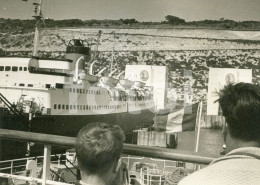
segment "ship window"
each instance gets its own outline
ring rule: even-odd
[[[30,87],[33,87],[33,84],[29,84],[26,86]]]
[[[76,105],[73,106],[75,111],[76,108]]]
[[[54,109],[57,109],[57,104],[54,104]]]
[[[5,71],[10,71],[11,69],[11,67],[10,66],[6,66],[5,69]]]
[[[45,88],[50,88],[51,86],[51,84],[47,84],[46,83]]]
[[[59,103],[58,108],[59,109],[61,109],[61,105]]]
[[[63,103],[62,108],[63,109],[65,109],[65,105]]]
[[[22,67],[19,67],[19,71],[22,71]]]
[[[79,89],[77,89],[77,93],[79,93]]]
[[[66,110],[70,109],[69,108],[69,105],[66,105]]]
[[[18,67],[16,66],[12,66],[12,71],[18,71]]]
[[[72,105],[70,105],[70,110],[72,110]]]
[[[77,110],[79,110],[79,105],[77,105]]]
[[[0,71],[4,71],[4,66],[0,66]]]
[[[75,88],[73,88],[73,93],[75,93]]]
[[[84,94],[85,93],[85,89],[82,89],[82,93]]]
[[[80,105],[80,110],[82,110],[82,105]]]
[[[85,105],[83,105],[83,110],[85,110]]]
[[[57,83],[56,82],[55,87],[58,89],[63,89],[63,84]]]
[[[27,71],[27,67],[24,67],[24,71]]]
[[[25,84],[21,83],[20,82],[19,86],[25,86]]]
[[[72,88],[70,88],[70,92],[72,92]]]

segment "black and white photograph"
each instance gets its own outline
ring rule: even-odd
[[[0,185],[70,185],[188,185],[260,185],[260,0],[59,0],[0,0]]]

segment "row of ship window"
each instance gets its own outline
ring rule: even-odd
[[[54,109],[72,110],[90,110],[107,109],[118,109],[122,108],[122,105],[74,105],[54,104]]]
[[[19,66],[21,67],[13,66],[0,66],[0,71],[14,71],[14,72],[19,70],[20,71],[26,71],[29,69],[27,67],[23,67]]]
[[[84,89],[70,88],[70,92],[76,93],[80,93],[85,94],[85,93],[88,94],[101,95],[105,95],[109,93],[105,91],[100,91],[90,90]]]

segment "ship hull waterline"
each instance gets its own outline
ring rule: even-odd
[[[39,116],[33,117],[30,122],[31,132],[58,135],[65,136],[76,137],[79,130],[86,125],[93,122],[104,122],[113,125],[119,125],[123,130],[126,136],[126,142],[131,143],[133,130],[134,130],[145,125],[153,124],[154,112],[148,109],[137,112],[129,112],[109,114],[82,115],[49,115]],[[26,153],[26,143],[17,141],[3,140],[0,139],[0,151],[6,151],[2,152],[0,156],[1,160],[5,159],[9,159],[17,157],[20,157]],[[22,124],[21,120],[18,116],[14,115],[0,115],[0,128],[6,129],[26,131],[26,127]],[[42,145],[31,146],[32,152],[38,154],[42,152]]]

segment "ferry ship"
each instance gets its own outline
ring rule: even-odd
[[[84,45],[81,40],[72,40],[76,43],[81,43],[81,46],[71,45],[67,46],[67,53],[66,58],[69,60],[60,60],[40,59],[36,57],[30,58],[22,58],[10,57],[0,58],[0,84],[2,105],[9,109],[5,115],[2,110],[1,119],[2,128],[16,129],[17,123],[10,122],[10,117],[17,117],[26,116],[26,118],[21,118],[20,123],[24,121],[23,127],[26,127],[32,131],[51,134],[69,136],[75,136],[78,130],[89,122],[98,121],[103,121],[112,124],[117,124],[121,126],[126,133],[128,133],[135,129],[137,125],[143,124],[152,120],[154,104],[151,87],[145,87],[143,82],[137,81],[134,82],[126,79],[117,79],[110,76],[103,76],[99,77],[86,72],[85,65],[90,57],[90,48]]]
[[[87,42],[78,39],[74,39],[69,42],[66,51],[66,60],[44,59],[37,57],[38,28],[36,23],[36,27],[34,41],[33,57],[29,58],[15,57],[0,57],[0,127],[6,129],[22,130],[50,134],[68,136],[75,136],[80,129],[85,125],[91,122],[97,121],[120,125],[126,135],[131,133],[136,127],[146,123],[152,122],[155,108],[152,91],[152,87],[145,86],[145,83],[140,81],[131,81],[127,79],[119,78],[122,73],[115,78],[113,76],[113,71],[107,76],[102,76],[103,69],[96,75],[93,74],[93,68],[96,61],[91,61],[91,49]],[[42,15],[39,3],[33,3],[36,7],[36,22],[40,21]],[[87,72],[87,66],[90,66]]]

